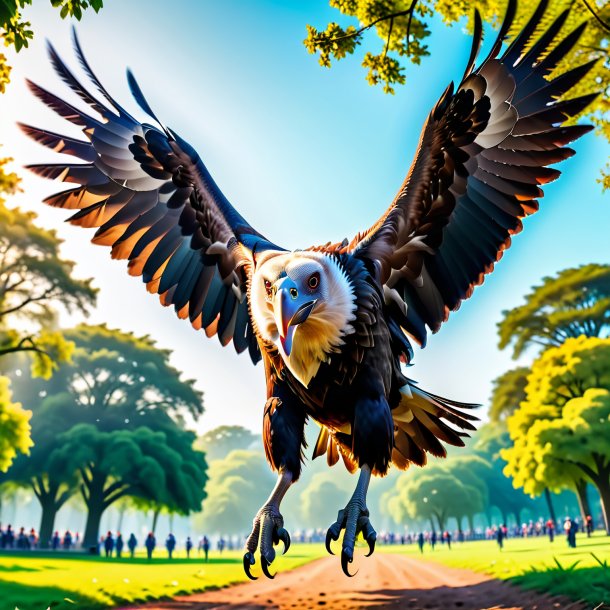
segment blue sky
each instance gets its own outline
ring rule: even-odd
[[[460,79],[471,43],[461,27],[448,28],[439,21],[432,22],[431,57],[407,69],[407,85],[391,97],[366,84],[358,58],[348,58],[329,71],[320,67],[302,46],[306,23],[321,27],[340,16],[322,0],[297,2],[180,0],[108,0],[99,15],[87,14],[77,28],[88,59],[104,84],[134,115],[144,118],[130,98],[124,75],[126,66],[132,68],[157,115],[195,147],[233,205],[260,231],[283,247],[295,248],[349,237],[374,222],[390,202],[409,168],[423,121],[450,79]],[[517,306],[533,284],[563,268],[590,262],[610,263],[610,199],[595,182],[610,150],[610,146],[590,135],[576,144],[577,156],[558,166],[566,174],[548,187],[539,213],[525,221],[525,228],[486,281],[417,356],[410,374],[429,390],[463,400],[487,403],[493,378],[514,365],[508,352],[498,352],[495,326],[503,310]],[[197,426],[201,431],[223,423],[240,424],[259,430],[265,396],[262,368],[191,329],[147,294],[139,281],[126,275],[124,262],[111,261],[106,250],[89,244],[89,232],[62,223],[66,213],[43,206],[40,199],[62,187],[23,173],[23,192],[14,202],[40,214],[40,224],[57,230],[65,240],[64,255],[77,261],[77,274],[93,277],[100,290],[99,307],[89,320],[156,337],[160,346],[173,350],[173,362],[205,392],[206,412]],[[74,103],[74,98],[54,75],[46,58],[44,40],[50,39],[70,65],[76,67],[70,45],[70,27],[45,2],[25,9],[37,35],[29,50],[9,57],[14,67],[12,85],[0,101],[0,154],[15,157],[15,166],[51,159],[49,152],[30,142],[13,125],[18,120],[77,136],[79,131],[57,119],[28,93],[22,80],[27,76]],[[366,41],[377,48],[381,43],[373,34]]]

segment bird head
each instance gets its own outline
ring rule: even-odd
[[[259,259],[252,280],[250,289],[252,318],[261,337],[277,346],[285,362],[299,380],[306,386],[317,370],[321,362],[327,360],[330,354],[337,351],[343,343],[343,337],[354,330],[351,326],[356,306],[352,285],[342,268],[334,257],[318,252],[300,251],[288,253],[268,253]]]

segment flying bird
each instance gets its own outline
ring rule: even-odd
[[[25,133],[53,151],[80,159],[28,166],[38,175],[74,185],[44,201],[52,206],[76,211],[67,221],[96,230],[92,242],[110,248],[113,259],[128,259],[128,274],[141,277],[147,289],[194,327],[263,363],[268,392],[262,415],[265,455],[279,478],[265,505],[256,513],[243,560],[248,577],[259,554],[262,571],[269,577],[277,543],[283,540],[285,553],[291,541],[279,506],[285,494],[300,477],[305,440],[304,427],[310,417],[321,426],[312,457],[325,456],[330,467],[340,460],[351,473],[359,472],[355,491],[327,532],[327,548],[342,536],[341,565],[348,576],[356,539],[361,534],[373,553],[376,536],[365,501],[371,475],[385,475],[391,464],[400,469],[426,464],[427,455],[446,456],[445,444],[461,446],[476,420],[469,405],[428,393],[406,376],[404,366],[413,360],[412,342],[425,346],[427,333],[436,331],[485,278],[522,227],[522,218],[537,211],[542,185],[559,177],[559,170],[548,167],[575,154],[567,145],[589,131],[591,127],[564,123],[592,102],[596,94],[567,99],[565,94],[591,70],[593,61],[550,79],[554,69],[578,41],[585,25],[559,37],[568,15],[566,10],[540,34],[548,1],[542,0],[524,28],[506,49],[503,44],[515,16],[516,0],[510,0],[504,21],[488,56],[476,65],[483,32],[480,16],[475,13],[472,49],[460,84],[447,87],[425,121],[412,166],[392,203],[374,225],[351,239],[299,250],[287,250],[270,241],[249,224],[222,194],[199,155],[185,140],[158,120],[130,71],[126,75],[135,100],[152,122],[142,124],[112,97],[93,72],[75,35],[75,52],[89,83],[85,87],[49,44],[50,61],[58,75],[88,108],[86,112],[29,81],[31,91],[64,119],[83,128],[83,140],[22,124]]]

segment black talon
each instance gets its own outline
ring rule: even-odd
[[[257,580],[257,577],[252,575],[250,571],[250,567],[255,563],[255,559],[254,554],[250,552],[245,552],[243,559],[243,565],[245,573],[249,579],[253,580]]]
[[[275,575],[273,575],[269,572],[268,568],[270,564],[265,557],[265,556],[261,555],[261,568],[265,576],[269,578],[270,579],[274,579]]]
[[[353,557],[351,557],[344,551],[346,550],[342,550],[341,557],[341,564],[343,572],[349,577],[352,577],[356,575],[357,571],[353,574],[350,574],[349,570],[348,569],[348,564],[353,562]]]
[[[280,539],[283,542],[284,546],[283,554],[286,554],[290,547],[291,543],[291,539],[289,534],[287,530],[282,527],[277,530],[276,535],[279,543]]]
[[[331,531],[330,527],[326,535],[326,540],[325,545],[327,550],[329,554],[334,555],[334,553],[331,548],[330,544],[331,540],[336,541],[338,538],[338,536],[335,537]]]
[[[377,534],[373,533],[366,538],[369,548],[369,552],[364,557],[368,557],[372,555],[375,549],[376,537],[376,535]]]

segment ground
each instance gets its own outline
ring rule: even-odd
[[[273,567],[280,573],[273,582],[263,578],[256,583],[207,594],[197,601],[193,599],[150,607],[177,608],[185,610],[210,610],[214,608],[351,608],[374,607],[397,608],[456,608],[478,610],[485,608],[552,609],[610,608],[610,538],[599,533],[593,538],[579,537],[577,549],[568,549],[562,536],[551,545],[546,538],[509,539],[501,552],[494,541],[457,544],[450,551],[440,545],[433,553],[427,546],[421,562],[417,546],[379,546],[373,558],[363,559],[364,548],[360,548],[351,569],[360,571],[354,579],[347,579],[341,572],[338,557],[328,557],[320,545],[293,545],[287,557],[279,557]],[[167,599],[246,580],[241,567],[241,551],[222,555],[211,553],[211,563],[205,564],[196,555],[190,560],[180,556],[171,562],[160,557],[149,563],[140,556],[135,561],[46,554],[0,554],[0,610],[45,610],[50,604],[61,609],[88,610],[111,606],[123,606],[155,599]],[[522,592],[514,586],[500,583],[494,579],[509,580],[524,587],[568,597],[572,600],[587,599],[587,604],[575,604],[564,599],[550,601],[543,595]],[[321,557],[325,558],[288,574],[290,569]],[[449,570],[438,563],[453,566]]]

